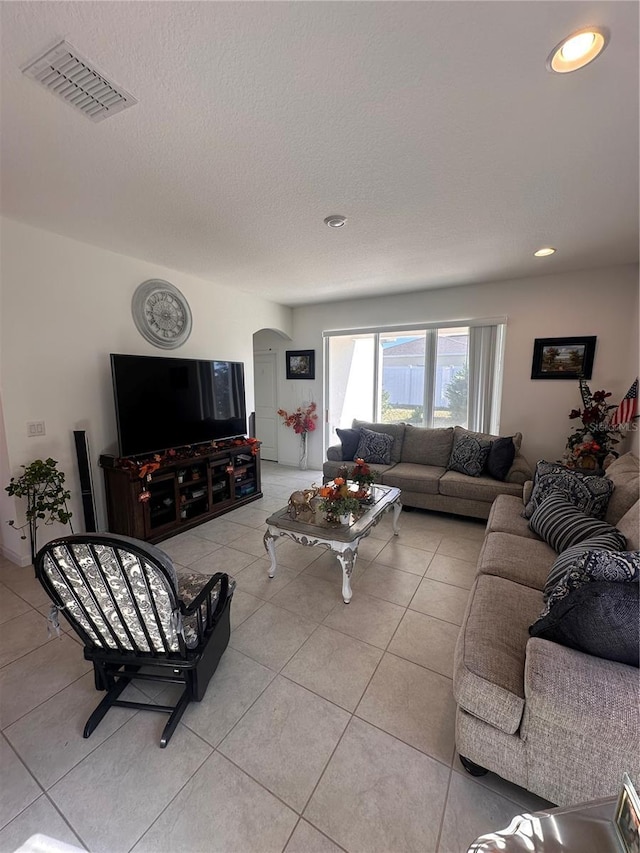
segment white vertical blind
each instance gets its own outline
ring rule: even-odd
[[[494,398],[498,391],[497,373],[498,355],[501,350],[498,339],[498,325],[470,327],[469,336],[469,382],[468,419],[469,429],[488,433],[497,428],[495,414]]]

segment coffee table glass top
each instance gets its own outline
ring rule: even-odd
[[[373,485],[370,501],[363,504],[363,514],[357,519],[348,524],[331,523],[319,518],[319,513],[314,520],[300,521],[289,516],[288,506],[278,510],[266,519],[266,524],[281,529],[293,531],[336,541],[352,541],[360,537],[378,520],[380,515],[392,504],[398,501],[401,493],[399,488],[378,485]]]

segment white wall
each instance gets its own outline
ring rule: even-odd
[[[615,403],[625,394],[638,372],[638,266],[630,265],[597,270],[420,292],[409,294],[294,308],[294,339],[286,345],[273,336],[272,346],[280,351],[280,376],[284,377],[284,349],[316,349],[316,379],[304,392],[320,403],[322,399],[322,331],[408,323],[451,321],[488,317],[507,316],[507,328],[500,432],[504,434],[523,431],[523,452],[533,462],[540,458],[559,459],[573,424],[568,418],[569,411],[580,404],[577,381],[530,380],[534,338],[579,335],[596,335],[598,339],[591,388],[611,390]],[[288,435],[280,434],[280,462],[296,464],[295,444]],[[280,381],[279,398],[285,408],[296,403],[294,382]],[[312,436],[310,447],[310,464],[316,466],[322,463],[322,436]]]
[[[149,278],[162,278],[176,285],[189,301],[193,316],[193,331],[187,343],[171,353],[178,357],[209,358],[243,361],[245,365],[248,413],[253,410],[253,335],[259,328],[275,328],[291,335],[291,309],[243,293],[240,288],[232,290],[203,279],[98,248],[4,219],[1,224],[2,254],[2,291],[0,377],[10,472],[17,473],[20,465],[49,456],[59,461],[73,495],[71,504],[76,528],[82,530],[82,516],[72,430],[85,429],[88,433],[93,463],[99,525],[106,530],[102,475],[96,461],[101,453],[117,451],[115,416],[109,359],[110,352],[160,356],[163,351],[150,345],[136,330],[131,315],[131,298],[138,284]],[[3,550],[16,562],[28,554],[28,546],[6,524],[6,506],[0,503]],[[26,422],[43,419],[46,424],[46,437],[27,438]],[[49,527],[43,534],[42,543],[62,532]],[[14,517],[20,506],[12,506],[9,517]]]

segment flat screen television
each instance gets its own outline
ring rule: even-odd
[[[116,410],[119,450],[120,456],[134,456],[163,451],[170,448],[233,437],[246,434],[246,407],[243,363],[237,362],[110,354]]]

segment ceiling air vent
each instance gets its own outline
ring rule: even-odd
[[[23,68],[23,73],[39,82],[50,91],[79,110],[94,122],[100,121],[136,104],[137,100],[123,89],[110,82],[95,70],[87,60],[82,57],[74,47],[64,40]]]

